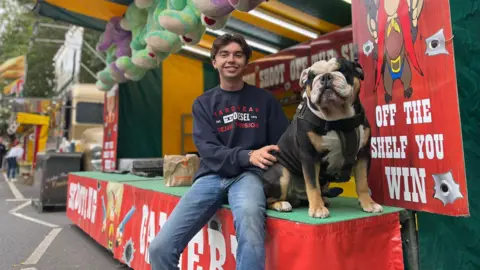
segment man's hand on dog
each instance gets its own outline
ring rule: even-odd
[[[279,152],[280,150],[278,146],[276,145],[269,145],[260,149],[252,151],[251,155],[249,160],[251,164],[265,170],[270,166],[271,166],[278,160],[270,153],[273,152]]]

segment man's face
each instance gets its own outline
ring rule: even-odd
[[[237,79],[242,78],[244,70],[246,66],[246,57],[241,48],[239,44],[235,42],[232,42],[227,45],[221,48],[215,57],[213,61],[213,65],[219,72],[221,78],[228,79]]]

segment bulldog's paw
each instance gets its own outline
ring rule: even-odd
[[[276,201],[278,202],[271,203],[269,206],[269,208],[280,212],[290,212],[292,209],[292,207],[290,203],[286,201]]]
[[[363,210],[364,211],[370,213],[379,213],[383,212],[383,207],[377,203],[375,202],[370,198],[367,198],[363,199],[359,199],[360,204]]]
[[[324,206],[319,206],[315,207],[310,207],[309,210],[309,216],[315,218],[327,218],[330,214],[329,215],[329,210]]]

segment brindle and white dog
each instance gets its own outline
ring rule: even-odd
[[[369,191],[367,179],[370,160],[370,127],[366,118],[359,96],[360,82],[363,78],[363,70],[357,62],[334,58],[328,61],[321,61],[317,62],[301,73],[300,85],[304,90],[304,100],[290,125],[278,142],[280,152],[275,154],[278,161],[264,173],[265,189],[268,200],[269,208],[279,211],[291,211],[292,208],[308,202],[309,208],[309,216],[317,218],[325,218],[329,216],[325,197],[329,196],[329,182],[345,182],[349,180],[353,172],[355,179],[358,199],[363,210],[367,212],[382,212],[383,208],[372,200]]]

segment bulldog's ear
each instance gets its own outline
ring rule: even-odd
[[[299,84],[301,88],[305,88],[304,87],[306,84],[308,80],[308,76],[309,74],[310,68],[306,68],[308,69],[304,69],[301,74],[299,81]]]
[[[359,78],[360,80],[364,80],[364,73],[363,69],[360,64],[359,62],[355,61],[354,64],[354,73],[355,77]]]

